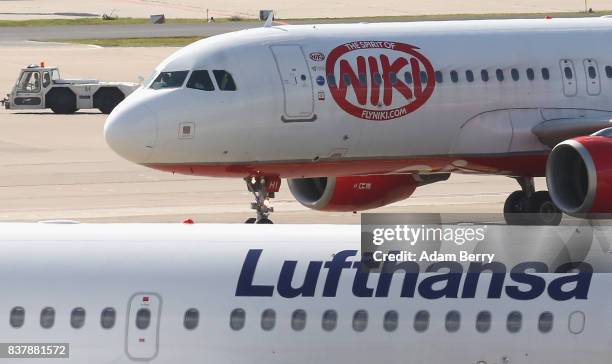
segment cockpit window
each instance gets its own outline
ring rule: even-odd
[[[189,88],[207,91],[214,91],[214,86],[212,80],[207,70],[196,70],[192,72],[192,73],[187,84],[187,88]]]
[[[182,86],[186,78],[188,71],[176,71],[172,72],[161,72],[155,79],[149,88],[157,90],[159,89],[174,88],[178,88]]]
[[[235,83],[231,74],[224,70],[212,70],[220,90],[227,91],[235,91],[236,87]]]

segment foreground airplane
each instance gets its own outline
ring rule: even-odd
[[[506,20],[327,25],[271,26],[215,36],[184,47],[161,63],[147,83],[118,106],[106,121],[105,136],[110,147],[124,158],[151,168],[190,175],[244,178],[256,198],[257,217],[247,222],[269,223],[269,200],[280,187],[280,178],[286,178],[293,197],[309,208],[327,211],[353,211],[377,208],[409,197],[418,186],[448,179],[451,172],[507,175],[516,179],[522,188],[509,196],[504,207],[507,222],[514,224],[559,224],[563,213],[574,214],[612,212],[612,170],[611,147],[612,91],[612,17],[576,19]],[[533,177],[547,177],[548,191],[535,191]]]
[[[4,294],[0,304],[0,358],[22,358],[18,363],[41,363],[32,356],[49,358],[53,355],[69,359],[54,359],[59,363],[120,364],[146,361],[152,363],[379,363],[609,363],[612,347],[609,333],[612,328],[612,275],[599,271],[610,267],[610,253],[591,255],[556,274],[561,267],[539,261],[472,263],[459,274],[458,262],[425,264],[421,269],[409,263],[390,263],[381,274],[364,271],[359,251],[360,230],[358,226],[292,225],[273,226],[124,224],[114,225],[59,225],[2,224],[0,231],[0,289]],[[513,248],[539,246],[530,242],[517,241]]]

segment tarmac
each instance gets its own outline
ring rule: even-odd
[[[43,40],[88,39],[122,38],[137,37],[167,37],[190,36],[200,36],[204,37],[261,26],[262,22],[225,22],[193,24],[165,24],[159,25],[151,24],[129,25],[96,25],[50,26],[6,27],[0,27],[0,46],[4,43]]]
[[[0,109],[0,221],[36,221],[58,219],[77,220],[83,222],[179,222],[191,217],[195,222],[241,222],[254,214],[250,209],[251,197],[241,179],[221,179],[175,175],[157,171],[133,164],[119,157],[107,147],[102,134],[105,116],[95,111],[82,110],[73,115],[56,115],[49,111],[15,111]],[[0,90],[9,92],[22,67],[45,60],[46,64],[59,66],[63,78],[94,78],[110,81],[137,81],[139,76],[146,77],[154,67],[178,48],[105,48],[90,46],[15,41],[3,43],[3,53],[0,57]],[[519,185],[510,178],[498,176],[454,175],[449,180],[419,188],[411,198],[374,211],[384,212],[499,213],[508,194],[517,189]],[[276,210],[271,217],[277,223],[360,223],[360,215],[351,213],[328,213],[309,210],[294,200],[285,183],[272,203]],[[544,179],[537,179],[539,189],[544,188]]]

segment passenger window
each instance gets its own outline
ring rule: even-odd
[[[246,315],[244,310],[239,308],[233,310],[230,315],[230,328],[235,331],[240,330],[244,327],[245,323],[245,317]]]
[[[514,69],[511,69],[511,76],[514,81],[518,81],[520,77],[519,72],[516,68],[512,68]]]
[[[42,309],[40,316],[40,323],[41,327],[47,329],[51,328],[54,324],[55,318],[55,311],[52,307],[47,307]]]
[[[405,72],[404,74],[404,78],[407,84],[412,84],[413,80],[412,75],[410,72]]]
[[[488,311],[482,311],[478,313],[476,320],[476,330],[481,333],[485,333],[488,332],[491,326],[491,313]]]
[[[380,73],[374,73],[373,78],[374,83],[377,85],[381,85],[382,83],[382,75],[381,77]]]
[[[114,309],[109,307],[104,309],[101,314],[101,318],[100,320],[102,328],[106,329],[110,329],[114,327],[115,322],[116,318],[116,313]]]
[[[224,70],[213,70],[213,73],[217,82],[217,84],[220,90],[227,91],[235,91],[236,87],[235,83],[231,74]]]
[[[588,74],[590,79],[595,79],[597,75],[596,70],[594,66],[589,66],[588,69]]]
[[[516,332],[520,331],[522,324],[522,315],[520,312],[516,311],[511,311],[513,312],[510,312],[507,318],[507,330],[511,333],[516,333]]]
[[[569,331],[573,334],[579,334],[583,332],[585,324],[585,316],[583,312],[579,311],[575,311],[570,314],[569,318],[568,327]]]
[[[387,311],[384,316],[383,326],[385,331],[390,332],[392,332],[396,330],[398,326],[398,319],[399,319],[397,311]]]
[[[526,71],[527,78],[531,81],[535,79],[535,74],[533,69],[532,68],[528,68]]]
[[[368,315],[366,311],[364,310],[359,310],[354,313],[352,325],[354,330],[358,332],[363,332],[367,327],[368,319]]]
[[[481,69],[481,78],[483,82],[488,82],[489,80],[489,75],[488,71],[483,69],[482,71]]]
[[[426,72],[425,71],[421,71],[420,74],[420,79],[421,83],[426,84],[428,83],[428,76]]]
[[[184,327],[188,330],[193,330],[198,327],[199,321],[199,312],[196,308],[191,308],[186,311],[184,317]]]
[[[360,73],[358,77],[359,79],[360,84],[365,85],[367,84],[367,75],[363,73]]]
[[[459,79],[458,77],[458,73],[454,70],[450,72],[451,80],[453,83],[457,83]]]
[[[337,325],[337,312],[334,310],[328,310],[323,313],[322,322],[322,328],[326,331],[331,331],[335,329]]]
[[[79,329],[83,327],[85,322],[85,317],[86,313],[84,309],[80,307],[76,308],[74,308],[71,313],[70,323],[72,328],[77,329]]]
[[[541,70],[542,78],[545,80],[549,80],[550,78],[550,74],[548,68],[542,68]]]
[[[151,318],[151,314],[150,310],[145,308],[142,308],[137,311],[136,316],[135,324],[138,329],[143,330],[147,329],[149,327]]]
[[[467,70],[466,73],[466,80],[471,83],[472,82],[474,81],[474,75],[472,71],[471,70]]]
[[[275,311],[272,309],[267,309],[263,311],[261,318],[261,328],[266,331],[269,331],[273,329],[275,325],[275,321],[276,317]]]
[[[304,329],[306,324],[306,313],[303,309],[298,309],[293,312],[291,322],[291,326],[294,331],[300,331]]]
[[[538,322],[538,330],[543,333],[547,333],[551,331],[553,327],[553,315],[552,313],[547,311],[540,314]]]
[[[496,72],[496,77],[499,82],[505,81],[504,80],[504,73],[502,69],[497,69]]]
[[[335,87],[336,85],[336,80],[334,75],[333,74],[329,74],[328,76],[327,74],[327,83],[331,86]]]
[[[612,78],[612,66],[606,66],[605,69],[606,75],[608,78]]]
[[[351,85],[351,79],[349,75],[349,74],[346,73],[342,75],[344,82],[347,86]]]
[[[22,307],[15,307],[11,310],[9,319],[10,325],[14,328],[19,328],[23,326],[25,319],[25,309]]]
[[[391,72],[389,75],[390,81],[392,85],[396,85],[398,80],[397,78],[397,74],[395,72]]]
[[[214,90],[214,86],[211,78],[207,70],[196,70],[192,72],[192,73],[187,84],[187,88],[198,89],[196,90],[212,91]]]
[[[437,83],[443,83],[443,75],[441,71],[436,71],[435,74],[435,79]]]
[[[445,325],[446,330],[451,333],[457,332],[459,330],[460,326],[460,314],[458,311],[454,310],[453,311],[449,311],[446,316]]]
[[[428,311],[423,310],[419,311],[415,314],[414,323],[414,327],[415,331],[420,332],[424,332],[428,329],[430,316]]]
[[[573,77],[573,73],[571,68],[569,67],[564,67],[564,72],[566,79],[571,80]]]
[[[175,88],[181,88],[187,76],[188,71],[177,71],[173,72],[161,72],[155,79],[149,88],[156,90],[160,89]]]

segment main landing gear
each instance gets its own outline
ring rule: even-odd
[[[245,223],[250,224],[254,223],[259,224],[274,224],[269,218],[269,214],[275,210],[273,208],[270,204],[270,199],[275,197],[275,193],[279,191],[281,181],[279,177],[273,176],[252,176],[245,178],[248,190],[254,194],[255,202],[251,203],[251,209],[256,210],[256,217],[253,217],[246,220]]]
[[[547,191],[535,191],[534,182],[533,177],[517,177],[516,179],[521,186],[521,190],[511,193],[504,204],[504,217],[508,225],[548,225],[555,226],[560,224],[562,217],[562,213],[552,201]]]

